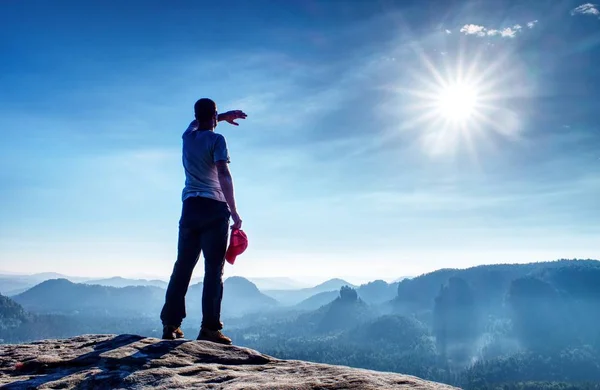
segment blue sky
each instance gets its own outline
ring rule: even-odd
[[[287,276],[317,281],[338,275],[357,282],[378,278],[390,280],[442,268],[501,262],[522,262],[570,258],[600,258],[600,72],[600,7],[579,1],[397,1],[240,1],[236,2],[162,1],[24,1],[2,1],[0,16],[0,216],[0,271],[25,273],[49,271],[88,276],[148,276],[168,278],[174,260],[183,176],[180,157],[181,135],[192,118],[192,105],[198,97],[213,97],[221,110],[242,109],[249,115],[237,128],[222,123],[217,128],[228,140],[239,207],[250,242],[249,250],[225,274],[249,276]],[[467,85],[472,93],[468,117],[452,118],[440,111],[440,96],[454,85]],[[460,98],[450,95],[451,112],[464,109]]]

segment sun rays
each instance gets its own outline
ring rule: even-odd
[[[430,155],[452,155],[465,151],[476,159],[479,146],[497,134],[513,139],[518,136],[518,121],[514,113],[506,105],[511,89],[509,85],[515,76],[506,66],[506,58],[498,57],[494,62],[487,58],[483,60],[481,54],[472,56],[467,61],[461,51],[451,60],[447,59],[452,56],[447,55],[435,62],[421,51],[417,50],[422,68],[411,70],[411,88],[403,89],[402,93],[408,98],[403,100],[408,104],[405,111],[403,128],[419,131],[419,139],[425,152]]]

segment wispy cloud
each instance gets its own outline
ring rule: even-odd
[[[579,14],[586,15],[600,16],[600,11],[597,4],[587,3],[579,6],[575,8],[571,11],[571,15],[575,15]]]
[[[466,34],[467,35],[474,35],[482,37],[486,35],[486,28],[483,26],[471,24],[468,24],[463,26],[460,30],[460,32],[462,32]]]
[[[516,24],[512,26],[499,29],[484,27],[486,26],[471,24],[466,24],[459,30],[466,35],[473,35],[479,37],[493,36],[497,36],[505,38],[514,38],[517,34],[521,32],[523,28],[520,24]],[[526,23],[530,29],[534,27],[537,22],[537,20]]]

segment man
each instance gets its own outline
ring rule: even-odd
[[[202,307],[203,319],[198,339],[211,341],[224,344],[231,344],[231,339],[221,333],[223,325],[220,320],[221,305],[223,293],[223,283],[222,279],[228,236],[230,216],[233,220],[233,229],[241,228],[242,221],[236,209],[233,181],[228,167],[229,156],[225,138],[213,131],[221,119],[238,126],[235,119],[246,119],[246,114],[241,111],[232,111],[218,115],[215,102],[209,99],[199,99],[194,106],[195,118],[183,135],[182,159],[186,178],[182,196],[183,204],[179,226],[178,253],[166,294],[165,303],[160,315],[163,325],[163,339],[183,338],[184,335],[180,328],[182,321],[186,316],[185,299],[192,273],[202,251],[203,252],[205,267],[203,286]]]

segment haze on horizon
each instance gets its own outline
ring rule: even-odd
[[[280,276],[319,281],[338,276],[353,283],[415,275],[441,268],[463,268],[480,264],[543,261],[565,258],[600,258],[600,125],[596,108],[600,97],[600,75],[591,64],[599,63],[600,11],[579,2],[499,2],[431,1],[426,8],[419,1],[299,2],[236,1],[205,3],[182,1],[173,6],[154,2],[26,2],[3,2],[0,14],[3,60],[0,64],[0,271],[18,273],[55,272],[73,276],[168,278],[174,261],[183,182],[180,151],[181,135],[192,118],[192,103],[203,95],[215,99],[220,110],[243,109],[249,116],[236,128],[223,123],[216,129],[228,138],[239,209],[250,240],[250,249],[225,271],[227,276],[264,277]]]

